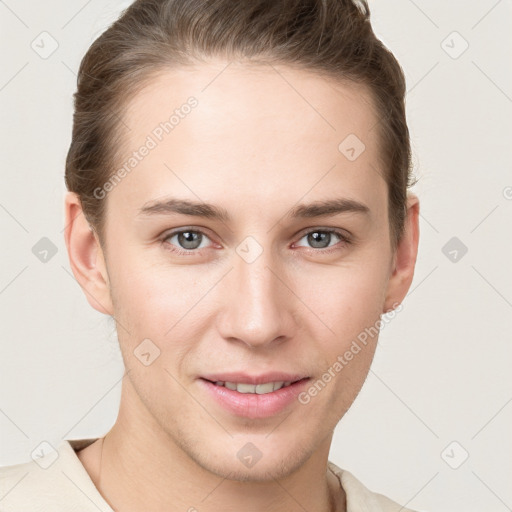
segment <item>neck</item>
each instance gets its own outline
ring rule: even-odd
[[[198,461],[190,457],[189,446],[179,446],[178,441],[162,430],[150,414],[143,418],[128,412],[136,410],[132,405],[123,408],[123,400],[116,423],[96,448],[96,470],[89,472],[97,488],[114,510],[121,512],[129,512],[139,510],[165,510],[169,512],[212,512],[220,510],[242,510],[249,512],[265,510],[269,512],[302,512],[306,510],[316,510],[324,512],[345,512],[345,497],[338,479],[327,467],[327,459],[332,435],[323,441],[321,447],[298,469],[279,478],[272,477],[255,480],[229,478],[230,472],[225,475],[213,473]]]

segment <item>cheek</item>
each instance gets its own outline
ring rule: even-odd
[[[308,291],[304,300],[323,322],[321,323],[312,317],[310,325],[315,325],[316,340],[323,362],[321,379],[330,382],[326,385],[330,390],[333,409],[338,414],[342,414],[351,404],[361,388],[368,373],[375,351],[380,331],[380,317],[385,294],[386,278],[384,268],[379,264],[362,266],[353,264],[335,270],[331,268],[324,276],[316,275],[310,276],[301,282],[301,290]],[[321,382],[317,387],[322,390]]]
[[[346,264],[348,265],[335,268],[330,268],[321,273],[311,273],[306,277],[301,278],[297,293],[316,315],[329,327],[333,336],[340,342],[347,342],[358,335],[362,330],[375,324],[380,317],[386,289],[386,277],[382,266]]]
[[[167,410],[175,410],[167,400],[156,400],[164,392],[175,401],[182,396],[181,387],[176,379],[180,379],[179,370],[194,345],[188,342],[191,338],[191,324],[180,320],[187,319],[187,313],[198,300],[202,291],[195,280],[185,279],[186,268],[177,269],[162,269],[137,260],[130,263],[126,257],[122,263],[118,265],[112,277],[115,315],[118,325],[117,330],[120,347],[126,368],[131,370],[130,377],[138,395],[146,406],[159,421],[170,424],[170,419],[165,416]]]
[[[197,308],[219,278],[211,269],[183,265],[174,267],[158,265],[150,265],[146,262],[137,261],[131,263],[126,259],[119,265],[112,280],[114,285],[112,292],[116,318],[123,324],[133,340],[146,337],[172,343],[172,339],[185,328],[189,329],[196,323],[192,321],[200,308]],[[189,322],[182,322],[185,318]]]
[[[311,308],[321,318],[323,323],[316,321],[314,331],[318,354],[323,359],[320,374],[304,398],[320,409],[327,406],[333,421],[342,416],[354,401],[364,383],[373,359],[380,331],[380,320],[383,292],[383,281],[361,269],[351,268],[340,271],[337,275],[338,279],[331,278],[327,292],[321,293],[315,287],[316,292],[308,297],[312,302]],[[321,395],[321,399],[312,398]]]

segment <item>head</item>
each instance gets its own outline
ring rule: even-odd
[[[372,32],[366,2],[338,1],[243,1],[138,0],[92,44],[80,66],[71,144],[66,163],[66,240],[72,269],[93,308],[115,318],[120,347],[128,373],[121,408],[144,428],[164,434],[198,464],[218,474],[252,478],[275,477],[298,466],[319,449],[325,449],[334,428],[355,399],[367,375],[377,343],[380,315],[398,307],[412,282],[418,243],[418,198],[407,191],[412,185],[409,136],[405,116],[405,80],[399,64]],[[284,410],[265,418],[234,415],[212,401],[201,377],[234,370],[257,376],[274,370],[310,377],[305,393]],[[264,454],[251,470],[241,465],[236,453],[250,441]],[[350,347],[370,329],[357,354]],[[354,355],[339,369],[340,358],[351,349]],[[321,379],[326,384],[308,392]]]

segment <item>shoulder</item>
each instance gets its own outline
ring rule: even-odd
[[[42,443],[35,452],[31,453],[31,460],[18,464],[0,467],[0,495],[2,512],[23,512],[29,510],[33,512],[52,510],[52,512],[94,511],[113,512],[100,495],[78,457],[69,441],[65,440],[60,443],[57,448],[46,442]],[[89,440],[83,440],[84,446]]]
[[[339,467],[331,461],[328,461],[328,466],[338,478],[342,487],[345,491],[347,504],[347,512],[365,511],[370,512],[415,512],[381,494],[373,492],[366,487],[351,473]]]

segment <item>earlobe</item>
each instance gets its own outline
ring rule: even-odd
[[[101,246],[97,236],[84,215],[78,195],[72,192],[67,192],[65,199],[65,240],[70,264],[73,274],[84,292],[89,303],[93,308],[104,314],[113,315],[113,310],[106,264]]]
[[[390,311],[403,301],[411,285],[413,279],[418,250],[419,238],[419,199],[415,194],[409,193],[407,203],[407,214],[405,222],[405,227],[403,236],[394,254],[392,272],[389,279],[383,313]]]

